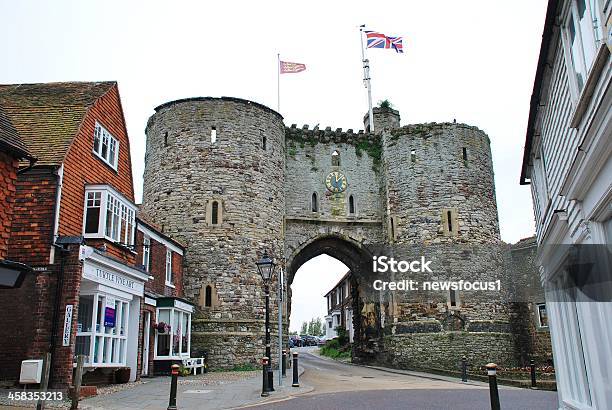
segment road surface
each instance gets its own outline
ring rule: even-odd
[[[482,384],[472,384],[390,373],[379,370],[349,365],[321,358],[312,353],[312,349],[300,349],[300,364],[305,370],[299,384],[313,386],[313,391],[306,394],[248,408],[255,409],[327,410],[380,410],[410,409],[421,410],[467,410],[490,409],[489,388]],[[557,393],[507,387],[500,387],[500,396],[501,408],[505,410],[549,410],[557,409]]]

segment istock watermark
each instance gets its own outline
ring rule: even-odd
[[[373,272],[379,273],[394,272],[392,273],[420,272],[424,273],[425,272],[434,273],[429,266],[433,262],[430,260],[426,260],[425,256],[421,256],[420,260],[415,260],[411,261],[401,260],[397,261],[393,257],[381,256],[373,256]]]

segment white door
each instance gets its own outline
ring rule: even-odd
[[[143,344],[142,353],[143,351],[142,369],[141,376],[149,376],[149,362],[150,340],[151,316],[150,312],[144,311],[144,331]]]

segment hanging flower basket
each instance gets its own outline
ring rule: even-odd
[[[161,334],[167,334],[169,333],[171,328],[170,325],[169,325],[164,322],[159,322],[154,325],[154,327],[160,335]]]

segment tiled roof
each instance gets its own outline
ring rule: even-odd
[[[1,106],[0,107],[0,149],[9,151],[19,158],[32,158],[27,149],[27,148],[19,136],[17,131]]]
[[[99,98],[108,92],[117,83],[113,82],[67,82],[57,83],[0,85],[0,104],[12,122],[22,140],[32,154],[38,158],[38,165],[56,165],[62,162],[67,151],[74,138],[87,111],[95,102]]]

